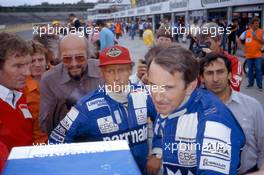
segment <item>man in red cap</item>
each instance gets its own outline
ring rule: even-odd
[[[117,45],[105,49],[100,55],[100,65],[102,77],[104,78],[105,82],[104,86],[98,88],[93,92],[87,95],[79,101],[53,131],[50,136],[49,142],[54,143],[68,143],[80,141],[96,141],[101,140],[105,141],[116,140],[127,140],[134,158],[142,174],[146,174],[146,160],[148,155],[147,132],[147,117],[155,118],[157,114],[151,98],[146,89],[142,86],[129,83],[129,77],[132,71],[132,63],[129,52],[126,48]]]

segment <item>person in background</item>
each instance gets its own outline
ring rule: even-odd
[[[238,21],[237,19],[233,19],[232,22],[233,23],[228,26],[230,31],[232,32],[228,35],[228,53],[231,54],[232,52],[233,56],[236,52],[237,43],[236,42],[236,35],[239,28]]]
[[[81,26],[81,22],[79,20],[76,16],[75,14],[71,13],[69,16],[69,20],[71,24],[71,26],[75,28],[75,30],[77,30],[78,31]]]
[[[139,37],[142,38],[143,37],[144,27],[144,21],[139,21],[138,27],[139,29]]]
[[[191,33],[189,34],[190,38],[190,44],[189,48],[192,52],[193,51],[193,47],[196,42],[197,44],[197,36],[198,32],[197,32],[200,26],[198,24],[198,20],[195,19],[193,23],[190,27],[190,31]]]
[[[206,53],[214,52],[225,56],[230,60],[232,64],[231,69],[231,74],[232,76],[229,82],[233,90],[238,91],[240,91],[240,87],[242,83],[243,74],[242,70],[242,66],[237,56],[231,55],[227,52],[222,49],[221,46],[221,38],[222,36],[220,32],[215,32],[217,33],[212,32],[208,32],[206,33],[205,31],[201,30],[201,33],[197,36],[199,45],[203,45],[205,48],[202,50]],[[209,31],[220,31],[219,26],[215,23],[204,23],[206,24],[202,25],[202,29]]]
[[[102,51],[106,48],[114,45],[114,35],[108,27],[107,29],[105,22],[101,20],[97,20],[96,23],[96,28],[97,26],[100,33],[99,35],[100,43],[100,51]]]
[[[214,53],[210,53],[200,60],[200,76],[201,82],[207,90],[212,92],[219,97],[219,98],[232,112],[242,128],[246,136],[246,144],[241,152],[240,165],[239,169],[238,174],[246,174],[254,172],[264,172],[264,134],[263,130],[264,126],[264,113],[262,105],[255,99],[249,96],[239,92],[233,90],[229,83],[231,76],[231,63],[229,59],[222,55]]]
[[[227,26],[226,19],[224,18],[220,18],[222,19],[217,20],[217,23],[219,26],[220,27],[224,30],[223,35],[222,33],[221,45],[220,45],[223,50],[225,51],[226,49],[227,35]]]
[[[58,20],[53,20],[52,22],[53,32],[54,30],[54,35],[57,35],[61,38],[68,33],[67,32],[67,31],[62,28],[62,25],[60,21]]]
[[[49,65],[54,66],[55,66],[60,63],[59,55],[58,54],[59,50],[58,46],[61,39],[58,35],[51,35],[45,34],[41,36],[39,35],[35,35],[33,36],[33,40],[38,42],[42,44],[45,48],[47,50],[46,54]]]
[[[119,38],[120,37],[122,36],[122,27],[120,22],[118,20],[115,25],[115,33],[117,41]]]
[[[129,28],[129,32],[131,37],[131,41],[132,39],[133,41],[136,34],[137,27],[137,23],[134,21],[132,21]]]
[[[171,33],[171,29],[169,25],[163,25],[162,28],[161,26],[157,32],[157,35],[155,41],[154,48],[153,50],[161,50],[156,48],[158,48],[158,46],[162,46],[166,47],[172,44],[173,42],[173,38]],[[130,81],[134,83],[139,83],[142,79],[144,84],[144,82],[147,82],[147,64],[149,61],[149,54],[146,54],[145,58],[143,59],[139,59],[139,61],[137,67],[137,73],[133,75],[130,76]],[[151,46],[150,50],[152,50],[152,48]],[[150,53],[152,53],[151,51]],[[154,52],[155,54],[155,51]]]
[[[250,24],[251,24],[249,29],[245,31],[240,35],[239,39],[237,39],[238,45],[240,48],[244,53],[247,60],[248,70],[247,75],[248,79],[248,83],[247,88],[250,88],[254,86],[254,69],[256,73],[256,81],[259,91],[263,91],[262,80],[263,80],[262,73],[262,62],[263,56],[261,50],[262,46],[264,43],[264,32],[263,30],[259,28],[260,22],[261,21],[257,18],[253,18]],[[245,40],[245,45],[242,45],[242,40]]]
[[[152,27],[151,25],[147,25],[146,29],[143,33],[143,41],[146,46],[150,48],[151,47],[153,46],[154,42],[154,35],[152,31]]]
[[[171,25],[163,25],[162,28],[161,26],[157,32],[157,34],[155,44],[158,45],[167,45],[167,46],[172,44],[173,42],[172,30],[170,26]]]
[[[27,77],[26,84],[26,86],[23,91],[26,97],[26,99],[28,106],[33,118],[33,143],[36,145],[40,144],[47,143],[48,138],[47,134],[41,131],[39,123],[39,117],[40,99],[40,95],[39,84],[42,76],[45,71],[48,70],[48,64],[46,54],[46,50],[43,45],[35,41],[29,41],[29,43],[32,48],[31,57],[32,57],[32,61],[30,69],[31,75]]]

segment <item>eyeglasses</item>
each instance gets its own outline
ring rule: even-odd
[[[86,60],[86,56],[82,55],[78,55],[76,56],[63,56],[63,58],[62,58],[64,63],[68,64],[72,62],[74,58],[77,63],[82,63]]]

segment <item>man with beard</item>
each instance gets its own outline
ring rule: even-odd
[[[75,34],[71,34],[66,36],[60,41],[59,48],[59,54],[62,62],[50,70],[45,72],[40,83],[40,95],[41,99],[40,106],[40,125],[42,130],[49,133],[56,127],[59,122],[66,114],[69,110],[71,106],[85,94],[97,88],[97,87],[101,82],[99,70],[97,67],[99,63],[98,60],[89,59],[93,52],[91,45],[86,38],[80,36]]]

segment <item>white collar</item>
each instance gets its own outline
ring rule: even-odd
[[[12,107],[15,109],[16,108],[16,104],[18,100],[19,100],[22,95],[22,93],[18,91],[14,90],[11,90],[2,85],[0,85],[0,97],[3,101],[7,103]],[[13,92],[15,96],[14,106],[13,104],[12,104]]]
[[[231,94],[229,99],[226,103],[226,105],[232,102],[233,101],[237,103],[241,103],[239,96],[239,92],[236,91],[231,88]]]
[[[128,89],[127,87],[124,92],[118,93],[110,91],[108,93],[106,89],[106,91],[108,96],[112,98],[114,100],[120,103],[127,103],[128,101],[128,95],[130,92],[130,84],[127,85]]]
[[[10,91],[9,89],[1,85],[0,86],[0,98],[4,101],[5,101]]]

